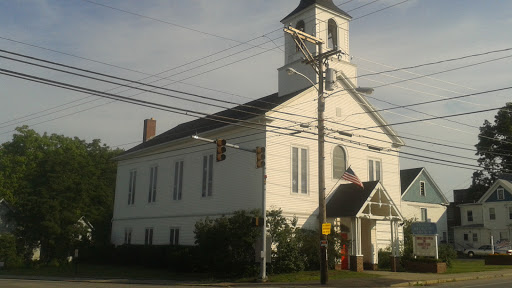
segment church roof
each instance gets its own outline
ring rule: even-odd
[[[141,150],[179,139],[192,136],[192,135],[220,128],[243,120],[247,120],[256,117],[261,116],[285,102],[301,93],[307,89],[303,89],[296,92],[278,97],[278,92],[249,102],[232,108],[221,111],[217,113],[194,120],[180,124],[173,128],[161,134],[126,151],[122,156]]]
[[[304,10],[310,6],[316,4],[345,16],[349,18],[352,18],[349,14],[339,8],[334,4],[332,0],[301,0],[297,8],[281,20],[282,23],[285,19],[286,19]]]

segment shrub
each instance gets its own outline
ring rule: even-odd
[[[438,257],[442,262],[446,262],[447,266],[451,268],[452,262],[452,260],[457,258],[457,253],[454,248],[450,245],[446,244],[441,244],[438,248]]]
[[[235,211],[233,215],[229,217],[223,216],[215,219],[207,218],[196,223],[194,232],[200,255],[201,269],[223,275],[254,275],[256,272],[254,244],[256,240],[261,234],[261,229],[251,225],[252,219],[259,215],[257,211],[248,212],[242,210]]]
[[[5,268],[13,268],[21,266],[22,262],[21,257],[18,256],[16,248],[16,241],[15,237],[11,234],[0,234],[0,262],[4,262]]]
[[[380,249],[378,253],[378,268],[381,269],[391,269],[391,254],[390,247],[389,247],[385,249]]]

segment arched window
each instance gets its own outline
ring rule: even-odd
[[[329,19],[328,22],[328,48],[329,48],[333,50],[337,50],[338,48],[338,28],[336,23],[333,19]]]
[[[301,21],[298,21],[296,25],[296,29],[301,31],[304,32],[305,30],[305,22],[303,20],[299,20]]]
[[[346,154],[344,149],[340,146],[336,146],[334,149],[333,154],[333,178],[336,179],[340,179],[346,170]]]
[[[304,32],[305,32],[305,22],[303,20],[299,20],[301,21],[298,21],[296,25],[296,29],[301,31]],[[296,44],[296,52],[298,52],[300,50],[298,46]]]

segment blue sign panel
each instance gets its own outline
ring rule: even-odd
[[[415,235],[436,235],[437,233],[437,227],[435,223],[427,222],[412,222],[411,225],[412,234]]]

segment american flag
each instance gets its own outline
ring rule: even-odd
[[[364,187],[362,183],[358,177],[356,175],[353,170],[349,167],[345,172],[342,177],[342,179],[349,181],[359,186],[364,189]]]

